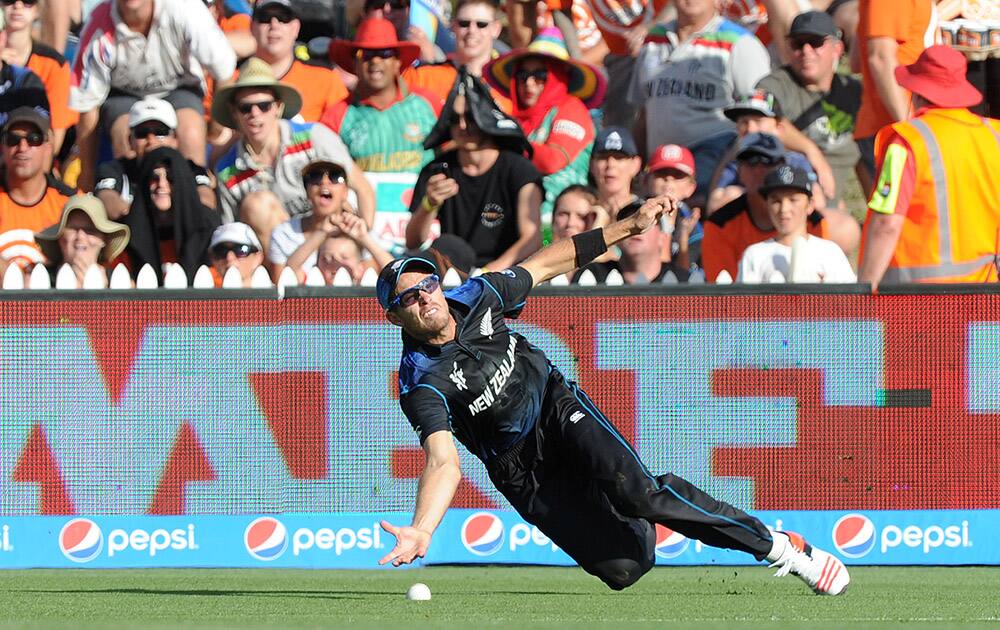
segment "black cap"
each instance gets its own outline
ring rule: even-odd
[[[789,32],[790,37],[798,35],[814,35],[826,37],[842,38],[842,32],[835,24],[832,17],[825,12],[817,11],[808,11],[797,15],[793,20]]]
[[[380,273],[376,285],[376,296],[383,310],[389,310],[399,278],[405,271],[411,268],[419,269],[431,274],[438,273],[438,269],[435,263],[425,257],[417,256],[404,256],[393,261],[384,267]]]
[[[597,134],[593,147],[593,153],[612,152],[622,153],[631,157],[638,156],[639,152],[635,141],[631,133],[623,127],[607,127]]]
[[[258,0],[254,3],[253,10],[254,16],[260,11],[272,6],[278,6],[284,8],[294,16],[298,17],[298,13],[295,8],[294,3],[289,0]]]
[[[5,132],[12,126],[17,123],[28,123],[38,128],[42,134],[48,134],[51,129],[51,125],[49,113],[43,109],[24,106],[17,108],[10,112],[4,124],[3,131]]]
[[[776,162],[783,160],[785,156],[785,148],[779,139],[775,135],[760,132],[756,132],[747,135],[741,140],[736,158],[738,161],[756,155],[765,156]]]
[[[758,188],[758,192],[761,196],[766,198],[769,193],[775,190],[782,189],[789,189],[803,192],[811,197],[812,195],[812,184],[808,174],[802,169],[787,165],[782,165],[773,169],[766,174],[762,186]]]

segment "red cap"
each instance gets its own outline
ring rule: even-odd
[[[966,79],[967,63],[963,54],[947,46],[935,45],[924,50],[913,64],[896,67],[895,76],[898,84],[904,88],[925,98],[936,106],[948,108],[971,107],[981,102],[984,96]]]
[[[666,169],[672,169],[680,171],[692,177],[695,177],[695,162],[692,153],[685,147],[674,144],[669,144],[658,147],[651,158],[647,167],[648,172],[654,172]]]

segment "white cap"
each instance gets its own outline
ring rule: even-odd
[[[143,123],[152,120],[158,121],[163,123],[173,130],[177,128],[178,122],[175,110],[169,102],[157,98],[147,97],[136,102],[131,108],[129,112],[129,127],[134,128]]]
[[[215,247],[218,243],[230,243],[253,246],[258,250],[262,250],[261,244],[253,229],[247,224],[240,222],[233,222],[224,224],[215,229],[212,235],[209,248]]]

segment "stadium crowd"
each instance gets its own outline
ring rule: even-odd
[[[82,286],[95,265],[103,283],[120,264],[135,278],[146,264],[160,280],[174,263],[191,283],[204,266],[218,287],[231,268],[245,287],[265,271],[273,283],[289,268],[298,279],[347,277],[354,284],[401,253],[423,248],[460,277],[510,267],[545,245],[633,214],[645,198],[666,193],[684,201],[679,215],[607,252],[601,259],[557,281],[636,284],[691,282],[996,282],[1000,260],[1000,123],[1000,61],[996,54],[974,68],[957,48],[937,42],[967,4],[984,12],[964,18],[1000,21],[1000,5],[924,0],[458,0],[453,1],[348,0],[353,36],[332,38],[328,46],[305,45],[297,0],[2,0],[0,5],[0,121],[3,142],[0,187],[0,273],[69,270],[65,286]],[[994,80],[978,76],[985,62]],[[1000,48],[984,46],[978,60]]]

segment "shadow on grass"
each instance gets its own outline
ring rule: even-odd
[[[348,599],[365,599],[375,596],[398,597],[398,593],[392,592],[351,590],[351,591],[303,590],[260,590],[176,589],[124,588],[90,589],[82,588],[68,588],[64,589],[7,589],[7,592],[14,592],[41,594],[92,594],[137,595],[187,596],[210,597],[241,597],[245,596],[258,597],[302,597],[339,600]]]

